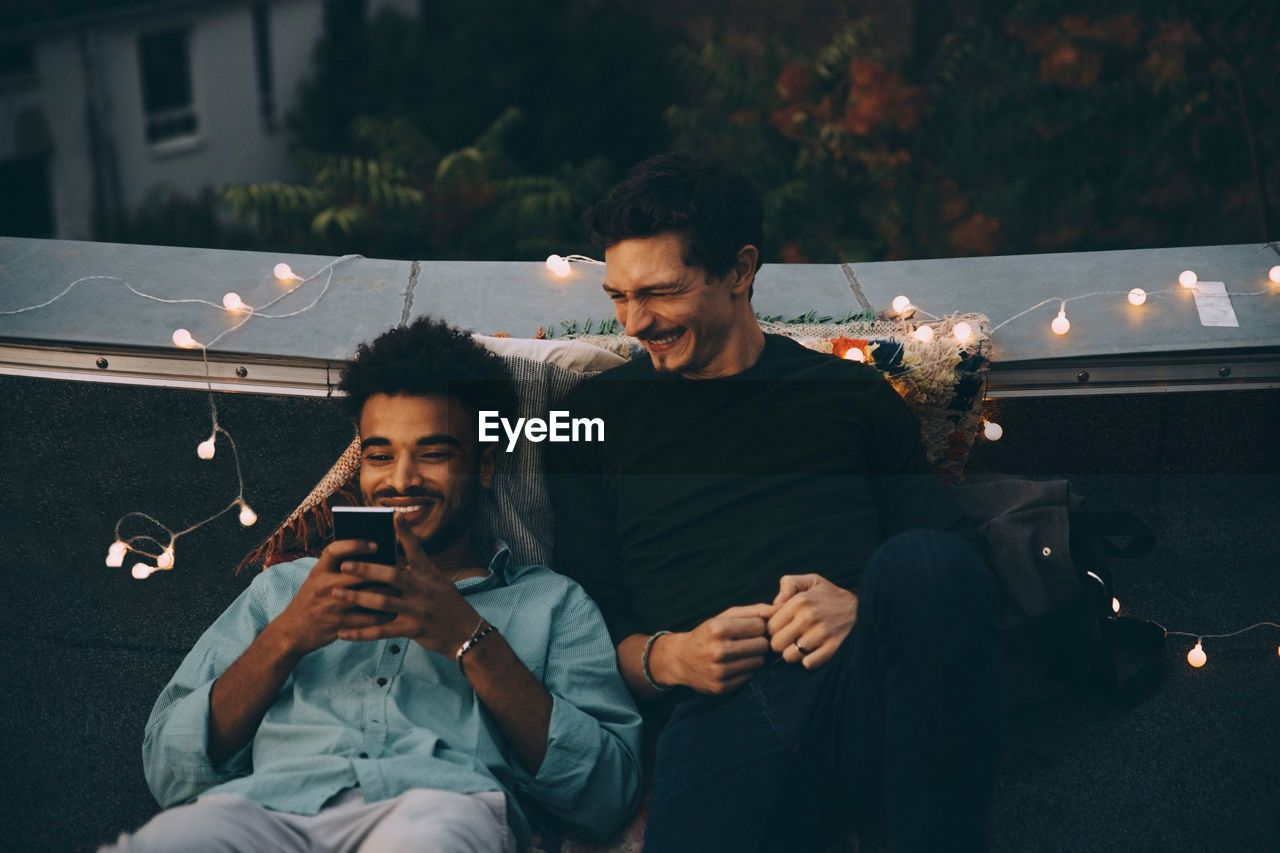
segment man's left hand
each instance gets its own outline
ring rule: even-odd
[[[476,630],[480,616],[458,590],[451,579],[440,571],[422,549],[418,540],[397,515],[395,521],[397,537],[408,559],[404,568],[364,562],[344,562],[340,570],[373,582],[385,583],[399,590],[399,597],[385,595],[369,590],[338,589],[333,593],[336,597],[363,607],[395,614],[394,620],[366,628],[343,630],[338,635],[342,640],[365,641],[396,637],[409,638],[428,649],[451,658],[457,650]]]
[[[780,590],[773,603],[779,609],[767,622],[771,648],[789,663],[801,663],[807,670],[820,667],[831,659],[856,622],[858,599],[856,594],[834,584],[817,574],[783,576],[780,580]]]

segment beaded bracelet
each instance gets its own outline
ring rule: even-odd
[[[462,660],[464,655],[481,640],[490,633],[496,630],[492,624],[485,626],[485,620],[481,619],[477,626],[476,632],[460,646],[455,655],[455,661],[460,670],[462,669]]]
[[[642,673],[649,686],[658,692],[667,692],[675,686],[662,686],[658,685],[652,676],[650,668],[649,659],[652,647],[657,639],[661,636],[671,633],[669,630],[661,630],[651,635],[644,644],[641,657]]]

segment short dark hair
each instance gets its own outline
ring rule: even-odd
[[[637,164],[609,196],[590,207],[583,216],[594,244],[604,249],[631,237],[649,237],[670,232],[681,234],[685,245],[684,263],[706,270],[714,278],[727,274],[736,263],[739,250],[748,243],[760,249],[763,239],[763,211],[759,191],[751,180],[722,159],[704,153],[683,151],[658,154]]]
[[[408,325],[390,329],[369,343],[360,343],[353,360],[343,374],[339,387],[345,394],[340,404],[358,425],[365,402],[375,394],[422,396],[441,394],[459,399],[475,412],[495,410],[501,416],[513,414],[517,407],[516,393],[506,366],[500,357],[481,346],[467,333],[426,315]]]

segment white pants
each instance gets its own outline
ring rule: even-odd
[[[100,853],[171,853],[293,853],[491,853],[515,853],[515,842],[506,820],[505,796],[499,792],[464,794],[428,789],[413,789],[396,798],[367,804],[358,787],[336,794],[317,815],[299,815],[269,810],[238,794],[216,794],[164,811],[132,835],[122,834],[114,846],[101,847]]]

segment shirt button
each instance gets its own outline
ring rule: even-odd
[[[388,680],[384,677],[380,677],[376,679],[376,684],[379,686],[385,686]]]
[[[390,654],[398,654],[400,651],[400,647],[396,644],[392,644],[389,648]]]
[[[367,752],[360,752],[358,757],[363,758],[361,759],[366,759],[369,757]]]

